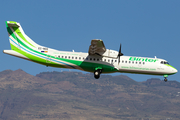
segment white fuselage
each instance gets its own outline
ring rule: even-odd
[[[11,46],[11,50],[4,50],[3,52],[7,54],[11,55],[28,60],[41,64],[48,66],[63,68],[77,69],[92,72],[94,72],[94,76],[97,80],[99,78],[101,73],[111,73],[115,72],[134,73],[145,74],[160,75],[164,75],[165,79],[168,75],[174,74],[178,71],[173,66],[169,65],[167,61],[162,59],[154,58],[143,57],[127,56],[123,56],[123,53],[121,53],[121,43],[120,46],[119,52],[114,50],[106,49],[105,45],[101,39],[95,39],[91,40],[91,44],[89,47],[88,53],[76,52],[72,52],[60,51],[42,46],[36,43],[25,34],[20,24],[14,21],[6,21],[6,25],[9,37],[9,41]],[[167,79],[164,80],[167,81]]]
[[[110,66],[115,68],[118,72],[131,73],[147,74],[160,75],[166,75],[172,74],[177,72],[177,69],[176,69],[170,65],[166,64],[164,64],[165,61],[167,63],[166,60],[157,58],[139,57],[133,56],[121,56],[120,59],[120,63],[118,63],[118,59],[114,57],[105,57],[97,55],[90,55],[87,53],[78,52],[74,52],[60,51],[52,49],[49,48],[48,54],[55,57],[73,60],[77,61],[101,64]],[[82,69],[77,66],[73,66],[76,68],[82,70]],[[114,71],[109,71],[110,73]],[[115,51],[115,52],[119,53],[116,51]],[[163,61],[163,65],[162,62],[162,60]],[[51,60],[53,60],[52,58]]]

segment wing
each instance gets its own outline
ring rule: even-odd
[[[99,55],[103,55],[106,51],[106,49],[102,40],[96,39],[95,39],[91,41],[91,46],[90,44],[88,53],[91,55],[98,54]]]

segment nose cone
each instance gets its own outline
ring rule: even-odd
[[[178,72],[178,70],[174,67],[170,65],[167,65],[166,63],[167,68],[169,72],[169,74],[174,74]]]
[[[179,71],[175,68],[174,71],[176,73]]]
[[[171,66],[172,70],[172,74],[174,74],[178,72],[178,70],[176,68],[172,67]]]

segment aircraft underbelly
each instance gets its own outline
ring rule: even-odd
[[[150,69],[148,68],[143,70],[137,69],[120,69],[119,72],[128,73],[142,74],[147,74],[156,75],[160,75],[169,74],[169,72],[163,71],[159,71],[154,69]]]

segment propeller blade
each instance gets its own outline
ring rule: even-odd
[[[121,43],[120,45],[119,52],[117,57],[118,59],[118,65],[120,62],[120,56],[123,56],[123,53],[121,53]]]
[[[118,56],[118,65],[120,62],[120,56]]]

